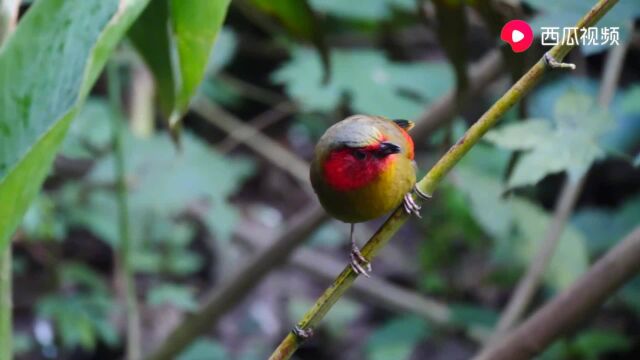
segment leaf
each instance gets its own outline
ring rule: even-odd
[[[327,13],[337,17],[369,21],[377,21],[382,20],[391,16],[392,10],[397,9],[409,12],[414,12],[416,4],[414,0],[367,0],[367,6],[363,6],[357,2],[340,0],[310,0],[311,6],[318,11]]]
[[[91,159],[95,157],[94,151],[106,149],[109,145],[111,140],[111,132],[109,118],[114,115],[113,108],[106,100],[97,98],[93,99],[89,99],[80,111],[75,120],[71,125],[61,148],[61,153],[65,156],[78,159]]]
[[[494,310],[473,305],[463,304],[452,304],[450,308],[452,316],[452,321],[460,325],[467,327],[477,327],[489,329],[492,329],[498,320],[498,314]]]
[[[321,57],[324,70],[329,70],[329,53],[324,38],[324,33],[318,18],[306,0],[251,0],[250,2],[256,7],[269,15],[274,17],[286,28],[289,33],[298,38],[312,43],[317,49]]]
[[[418,343],[426,338],[430,335],[430,330],[427,324],[423,319],[412,316],[403,316],[391,320],[381,327],[375,330],[367,340],[365,347],[368,360],[388,360],[409,359],[411,354]]]
[[[555,108],[552,131],[540,120],[528,120],[520,123],[507,125],[488,134],[487,139],[497,145],[509,149],[520,149],[531,150],[525,152],[517,163],[508,182],[509,187],[515,187],[527,185],[533,185],[549,174],[566,171],[571,181],[575,181],[587,172],[593,162],[604,157],[605,152],[598,142],[599,138],[613,127],[613,120],[610,114],[597,106],[592,98],[586,95],[573,92],[569,92],[558,98]]]
[[[595,360],[603,358],[605,354],[616,352],[624,352],[631,348],[632,343],[630,339],[620,334],[611,331],[594,329],[581,332],[572,342],[570,346],[578,356],[580,359],[591,360]]]
[[[238,215],[226,199],[239,187],[242,180],[252,172],[251,163],[244,159],[229,160],[212,150],[195,136],[185,132],[183,139],[183,150],[178,154],[173,150],[168,136],[160,135],[147,139],[138,139],[128,135],[124,145],[125,153],[129,154],[126,160],[126,175],[132,182],[129,200],[132,213],[143,219],[152,216],[163,218],[175,217],[192,205],[199,204],[204,205],[203,219],[211,232],[223,242],[229,238]],[[98,163],[89,175],[90,179],[97,182],[111,182],[115,178],[113,162],[113,156],[109,156]]]
[[[142,10],[149,0],[40,0],[33,5],[23,18],[12,37],[8,40],[0,54],[0,90],[4,95],[0,97],[0,200],[0,251],[6,246],[9,237],[17,227],[30,202],[36,195],[70,124],[104,65],[109,55],[128,27]]]
[[[587,241],[587,245],[591,253],[599,253],[607,250],[614,245],[628,233],[637,225],[640,218],[640,195],[629,199],[617,209],[591,208],[584,208],[579,210],[572,219],[572,223],[581,231]]]
[[[187,348],[178,358],[178,360],[225,360],[230,358],[229,354],[219,342],[212,340],[202,339],[197,341]]]
[[[354,111],[397,118],[415,118],[423,111],[428,103],[452,87],[453,76],[449,66],[445,63],[436,62],[428,63],[392,63],[381,53],[371,50],[334,50],[331,54],[331,79],[327,85],[323,84],[323,75],[320,61],[317,55],[307,49],[295,49],[291,60],[273,74],[272,79],[276,83],[285,85],[286,92],[293,98],[300,102],[304,110],[330,112],[338,106],[343,96],[348,96],[351,100],[351,106]]]
[[[172,125],[176,124],[188,108],[191,99],[204,77],[215,40],[222,26],[230,0],[221,0],[217,1],[199,0],[186,1],[180,0],[156,0],[150,4],[131,30],[129,36],[154,75],[157,84],[161,108],[166,116],[170,116]]]
[[[524,1],[542,13],[537,16],[529,23],[536,37],[539,37],[543,27],[560,27],[560,36],[563,27],[573,27],[582,16],[590,10],[593,4],[590,2],[579,0],[560,0],[556,1],[538,0],[526,0]],[[602,19],[598,21],[597,27],[600,29],[606,27],[619,27],[619,33],[620,43],[628,41],[630,38],[633,21],[640,13],[640,7],[637,2],[629,1],[625,2],[623,1],[610,9]],[[596,45],[589,45],[585,46],[580,46],[581,51],[588,56],[605,50],[610,46]]]
[[[198,308],[198,304],[195,298],[194,289],[184,286],[169,284],[164,284],[162,285],[153,287],[147,295],[147,303],[152,306],[156,306],[166,304],[172,305],[179,309],[189,311],[194,311]]]
[[[556,290],[563,289],[575,281],[588,267],[588,257],[584,237],[569,223],[563,230],[554,253],[545,273],[545,283]],[[551,222],[551,217],[539,207],[523,199],[515,198],[511,200],[515,222],[518,228],[520,236],[513,243],[514,256],[524,265],[530,264],[536,255],[549,227]]]

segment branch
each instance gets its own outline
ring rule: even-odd
[[[254,128],[246,124],[216,105],[206,98],[202,96],[198,96],[194,101],[192,105],[192,109],[211,123],[220,128],[241,142],[250,137],[251,141],[245,141],[244,144],[277,166],[290,174],[300,182],[304,187],[309,188],[308,178],[309,170],[309,165],[304,161],[275,141],[266,136]]]
[[[431,195],[447,174],[457,163],[501,117],[510,108],[538,83],[547,68],[546,60],[542,58],[511,87],[465,134],[434,166],[416,185],[425,194]],[[357,275],[349,265],[343,271],[320,297],[297,325],[301,330],[312,330],[356,279]],[[389,218],[360,251],[369,262],[408,219],[408,215],[399,207]],[[304,340],[291,331],[275,350],[271,356],[270,360],[289,359]],[[618,0],[601,0],[577,23],[577,28],[583,28],[595,24]],[[575,45],[559,44],[555,46],[547,53],[560,62]]]
[[[516,360],[532,358],[546,348],[550,343],[569,330],[604,303],[610,295],[635,276],[640,270],[640,227],[638,227],[604,256],[594,264],[590,270],[586,273],[570,287],[554,298],[513,331],[500,343],[492,346],[475,358],[475,360],[502,359]]]
[[[491,340],[502,338],[508,330],[518,322],[526,310],[539,285],[546,268],[554,253],[560,238],[582,190],[586,175],[580,178],[576,183],[572,183],[567,179],[564,184],[555,210],[553,220],[541,245],[539,250],[516,289],[498,323],[496,331]],[[617,87],[628,43],[612,48],[609,53],[604,67],[602,83],[600,88],[599,101],[600,106],[604,108],[608,107]]]
[[[127,329],[127,350],[126,359],[131,360],[137,360],[141,358],[141,331],[140,316],[136,296],[136,290],[134,274],[132,267],[132,243],[130,233],[125,163],[123,143],[124,139],[120,79],[116,63],[110,63],[107,68],[108,82],[108,96],[113,112],[111,118],[113,150],[114,154],[114,173],[116,177],[119,241],[117,255],[117,274],[123,287],[126,305]]]
[[[466,330],[455,323],[451,311],[447,305],[435,300],[381,279],[372,278],[364,282],[355,282],[353,286],[353,294],[363,299],[367,299],[388,310],[400,313],[413,313],[436,325],[445,330],[456,331]],[[335,274],[341,271],[344,263],[327,254],[302,247],[297,249],[290,257],[290,263],[304,271],[321,280],[330,281],[334,278]],[[248,226],[239,226],[235,233],[241,241],[253,249],[261,249],[268,246],[266,241],[262,239],[259,231]],[[470,331],[468,335],[481,344],[488,339],[482,333]]]
[[[293,218],[275,238],[269,241],[269,247],[261,250],[247,260],[238,272],[230,276],[221,284],[205,295],[203,303],[199,310],[189,316],[175,329],[171,333],[157,350],[145,360],[168,360],[175,359],[181,352],[185,348],[199,336],[211,328],[216,321],[230,309],[242,301],[248,292],[252,289],[274,268],[283,262],[307,237],[314,230],[327,220],[325,212],[318,206],[312,206]]]

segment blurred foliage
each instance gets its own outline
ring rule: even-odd
[[[257,154],[248,155],[243,146],[224,156],[213,147],[227,136],[187,111],[192,94],[206,96],[244,120],[274,109],[276,103],[295,103],[299,111],[265,127],[266,134],[308,160],[315,140],[342,115],[365,113],[417,120],[440,97],[461,83],[470,61],[496,45],[495,29],[503,25],[480,23],[474,1],[453,10],[472,15],[467,22],[447,22],[446,1],[369,0],[365,3],[341,0],[277,1],[252,0],[249,14],[236,2],[156,0],[146,7],[113,60],[129,70],[135,49],[155,76],[158,105],[163,117],[186,115],[181,151],[175,152],[163,122],[158,122],[151,137],[140,140],[128,132],[125,143],[127,188],[132,222],[133,256],[142,308],[148,317],[161,318],[167,310],[184,316],[198,309],[198,296],[228,277],[232,266],[241,266],[247,251],[230,241],[237,225],[256,222],[254,208],[268,209],[274,232],[305,203],[308,195]],[[410,222],[397,245],[374,274],[438,299],[448,306],[456,333],[445,332],[413,314],[390,314],[357,299],[342,299],[329,313],[308,351],[313,355],[343,354],[355,335],[361,340],[353,356],[372,360],[422,358],[424,349],[435,352],[444,336],[463,348],[471,348],[469,334],[489,334],[518,278],[535,255],[551,221],[550,209],[558,191],[558,173],[574,180],[585,174],[598,185],[587,192],[564,231],[543,280],[544,290],[533,300],[536,306],[580,276],[593,261],[639,224],[640,204],[637,185],[614,190],[622,195],[606,204],[599,200],[625,179],[635,180],[640,162],[640,92],[635,64],[637,45],[631,44],[621,83],[608,109],[597,106],[604,47],[584,47],[579,64],[587,64],[580,76],[555,73],[531,93],[521,107],[510,112],[498,127],[465,157],[423,212],[424,220]],[[107,34],[104,23],[115,10],[114,1],[105,1],[84,20],[74,15],[87,11],[90,1],[38,0],[44,4],[28,9],[23,28],[0,56],[3,84],[14,97],[1,100],[6,114],[23,111],[38,124],[15,143],[0,141],[0,187],[5,185],[11,169],[22,171],[9,188],[0,188],[0,214],[20,215],[12,201],[21,182],[29,183],[29,199],[47,170],[68,123],[70,128],[45,191],[32,201],[16,237],[15,275],[29,279],[41,273],[51,274],[42,288],[34,282],[33,306],[20,297],[21,310],[15,351],[26,358],[64,357],[80,349],[92,356],[106,348],[118,354],[123,348],[122,319],[124,311],[113,281],[120,265],[114,264],[113,249],[119,240],[110,121],[116,114],[106,100],[102,81],[80,107],[109,53],[146,1],[133,1]],[[319,285],[288,269],[268,280],[242,308],[183,352],[178,359],[263,359],[271,349],[273,340],[311,306],[309,294],[289,296],[277,286],[296,286],[305,280],[305,290],[314,296]],[[640,314],[640,279],[626,285],[602,311],[603,322],[587,323],[548,350],[541,359],[609,359],[638,347],[633,337]],[[499,1],[493,16],[507,19],[518,13],[525,16],[537,34],[542,26],[572,26],[592,3],[576,0]],[[428,139],[415,139],[421,174],[503,90],[500,84],[483,88],[451,126],[446,125]],[[346,227],[333,221],[315,231],[307,243],[316,250],[344,257]],[[620,26],[620,42],[631,40],[631,26],[640,13],[640,2],[620,1],[598,26]],[[83,32],[77,41],[64,42],[61,11],[73,20],[68,31]],[[15,50],[40,61],[23,68],[14,64]],[[595,165],[617,167],[605,173],[590,171]],[[125,84],[135,78],[123,72]],[[221,28],[228,7],[231,14]],[[453,357],[443,349],[442,358]]]
[[[613,120],[610,114],[596,106],[595,100],[583,94],[573,93],[568,93],[557,98],[552,122],[541,119],[530,119],[514,124],[505,125],[489,132],[485,138],[489,141],[505,149],[526,151],[519,160],[509,179],[508,186],[513,187],[535,184],[547,175],[561,171],[566,171],[571,182],[575,182],[586,173],[594,161],[601,159],[605,156],[605,151],[598,144],[598,139],[613,127]]]
[[[454,79],[448,64],[442,62],[420,63],[400,63],[390,62],[381,52],[358,50],[334,50],[331,54],[331,80],[327,85],[323,85],[320,61],[316,54],[304,49],[295,49],[291,60],[273,74],[273,80],[277,83],[284,84],[287,92],[290,96],[300,102],[304,110],[330,112],[348,97],[353,111],[383,115],[392,118],[404,118],[413,119],[426,109],[426,105],[451,88]]]

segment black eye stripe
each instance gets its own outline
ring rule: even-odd
[[[367,154],[362,150],[356,150],[358,149],[354,150],[353,151],[352,153],[354,157],[359,160],[363,160],[366,158]]]

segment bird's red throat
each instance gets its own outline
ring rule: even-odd
[[[348,148],[335,150],[329,154],[324,164],[323,169],[325,180],[330,187],[337,191],[347,191],[359,189],[369,184],[377,178],[390,165],[395,154],[381,158],[373,156],[372,151],[376,150],[378,145],[362,149],[366,154],[366,159],[357,159],[353,154],[353,150]]]

